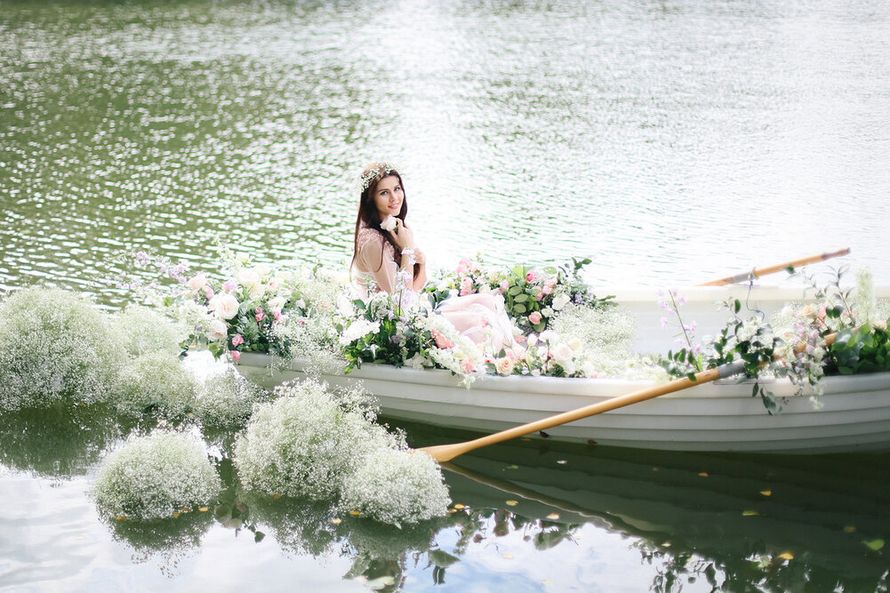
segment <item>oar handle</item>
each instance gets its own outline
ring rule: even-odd
[[[719,286],[737,283],[746,281],[752,277],[756,278],[778,272],[790,268],[795,268],[804,266],[809,264],[847,255],[851,252],[849,248],[845,248],[840,250],[806,257],[791,261],[761,268],[756,268],[750,271],[741,273],[701,284],[699,286]]]

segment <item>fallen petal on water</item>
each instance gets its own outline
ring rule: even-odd
[[[844,533],[853,533],[857,531],[856,527],[852,525],[848,525],[843,528]]]
[[[342,523],[342,519],[335,517],[330,520],[331,523],[335,525],[338,525]]]
[[[746,510],[742,512],[742,516],[746,517],[750,517],[759,516],[759,512],[754,510]]]
[[[515,506],[519,504],[517,500],[514,500],[510,499],[505,501],[508,506]]]
[[[885,545],[885,541],[882,539],[875,539],[873,540],[864,540],[863,544],[871,550],[877,552],[883,549]]]
[[[549,514],[546,517],[546,519],[554,521],[558,520],[561,516],[557,513],[554,512]]]
[[[794,555],[792,552],[788,551],[784,551],[777,555],[777,559],[778,558],[782,560],[789,561],[794,559]]]
[[[772,495],[772,491],[768,489],[764,490],[761,490],[760,493],[763,496],[768,497]]]

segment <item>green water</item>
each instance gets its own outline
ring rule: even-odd
[[[436,264],[481,251],[492,263],[548,262],[579,254],[594,257],[589,279],[595,283],[682,284],[849,244],[856,266],[869,266],[879,284],[890,282],[890,257],[886,248],[890,185],[890,5],[884,2],[421,2],[186,2],[0,2],[0,290],[44,282],[84,290],[113,308],[129,298],[114,282],[128,269],[127,252],[146,249],[213,270],[220,241],[264,260],[343,265],[350,255],[356,173],[365,161],[387,156],[402,165],[417,240]],[[454,501],[466,506],[442,521],[403,532],[346,516],[334,525],[330,509],[295,501],[256,501],[239,489],[222,445],[215,452],[228,488],[217,507],[150,529],[101,522],[88,493],[99,459],[121,443],[122,430],[111,420],[49,412],[0,417],[0,591],[368,590],[437,591],[887,591],[889,561],[876,542],[890,538],[888,455],[789,458],[663,453],[519,442],[465,457],[446,474]],[[412,444],[441,443],[466,437],[409,425]]]

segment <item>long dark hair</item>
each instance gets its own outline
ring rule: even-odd
[[[401,250],[389,233],[381,229],[381,222],[374,198],[379,182],[386,177],[391,176],[397,177],[403,193],[403,201],[400,211],[396,216],[404,223],[408,210],[407,199],[403,182],[399,172],[384,163],[372,163],[365,168],[362,179],[369,181],[361,193],[354,235],[354,250],[350,268],[351,270],[358,253],[359,246],[358,242],[359,232],[362,224],[377,231],[381,236],[381,241],[388,241],[394,248],[396,264],[401,266]],[[377,270],[383,266],[383,254]]]

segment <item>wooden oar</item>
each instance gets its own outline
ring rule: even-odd
[[[565,412],[466,442],[420,448],[438,462],[443,463],[476,449],[547,429],[620,408],[723,378],[727,378],[742,373],[745,367],[743,359],[697,373],[694,380],[687,377],[620,396],[573,410]],[[837,334],[831,334],[825,337],[825,344],[830,346]],[[798,352],[805,346],[797,345]]]
[[[761,268],[756,268],[751,271],[746,272],[701,284],[698,286],[719,286],[747,281],[751,277],[755,278],[774,273],[791,268],[796,268],[837,257],[848,255],[850,251],[849,247],[840,250],[802,258],[783,263]]]

